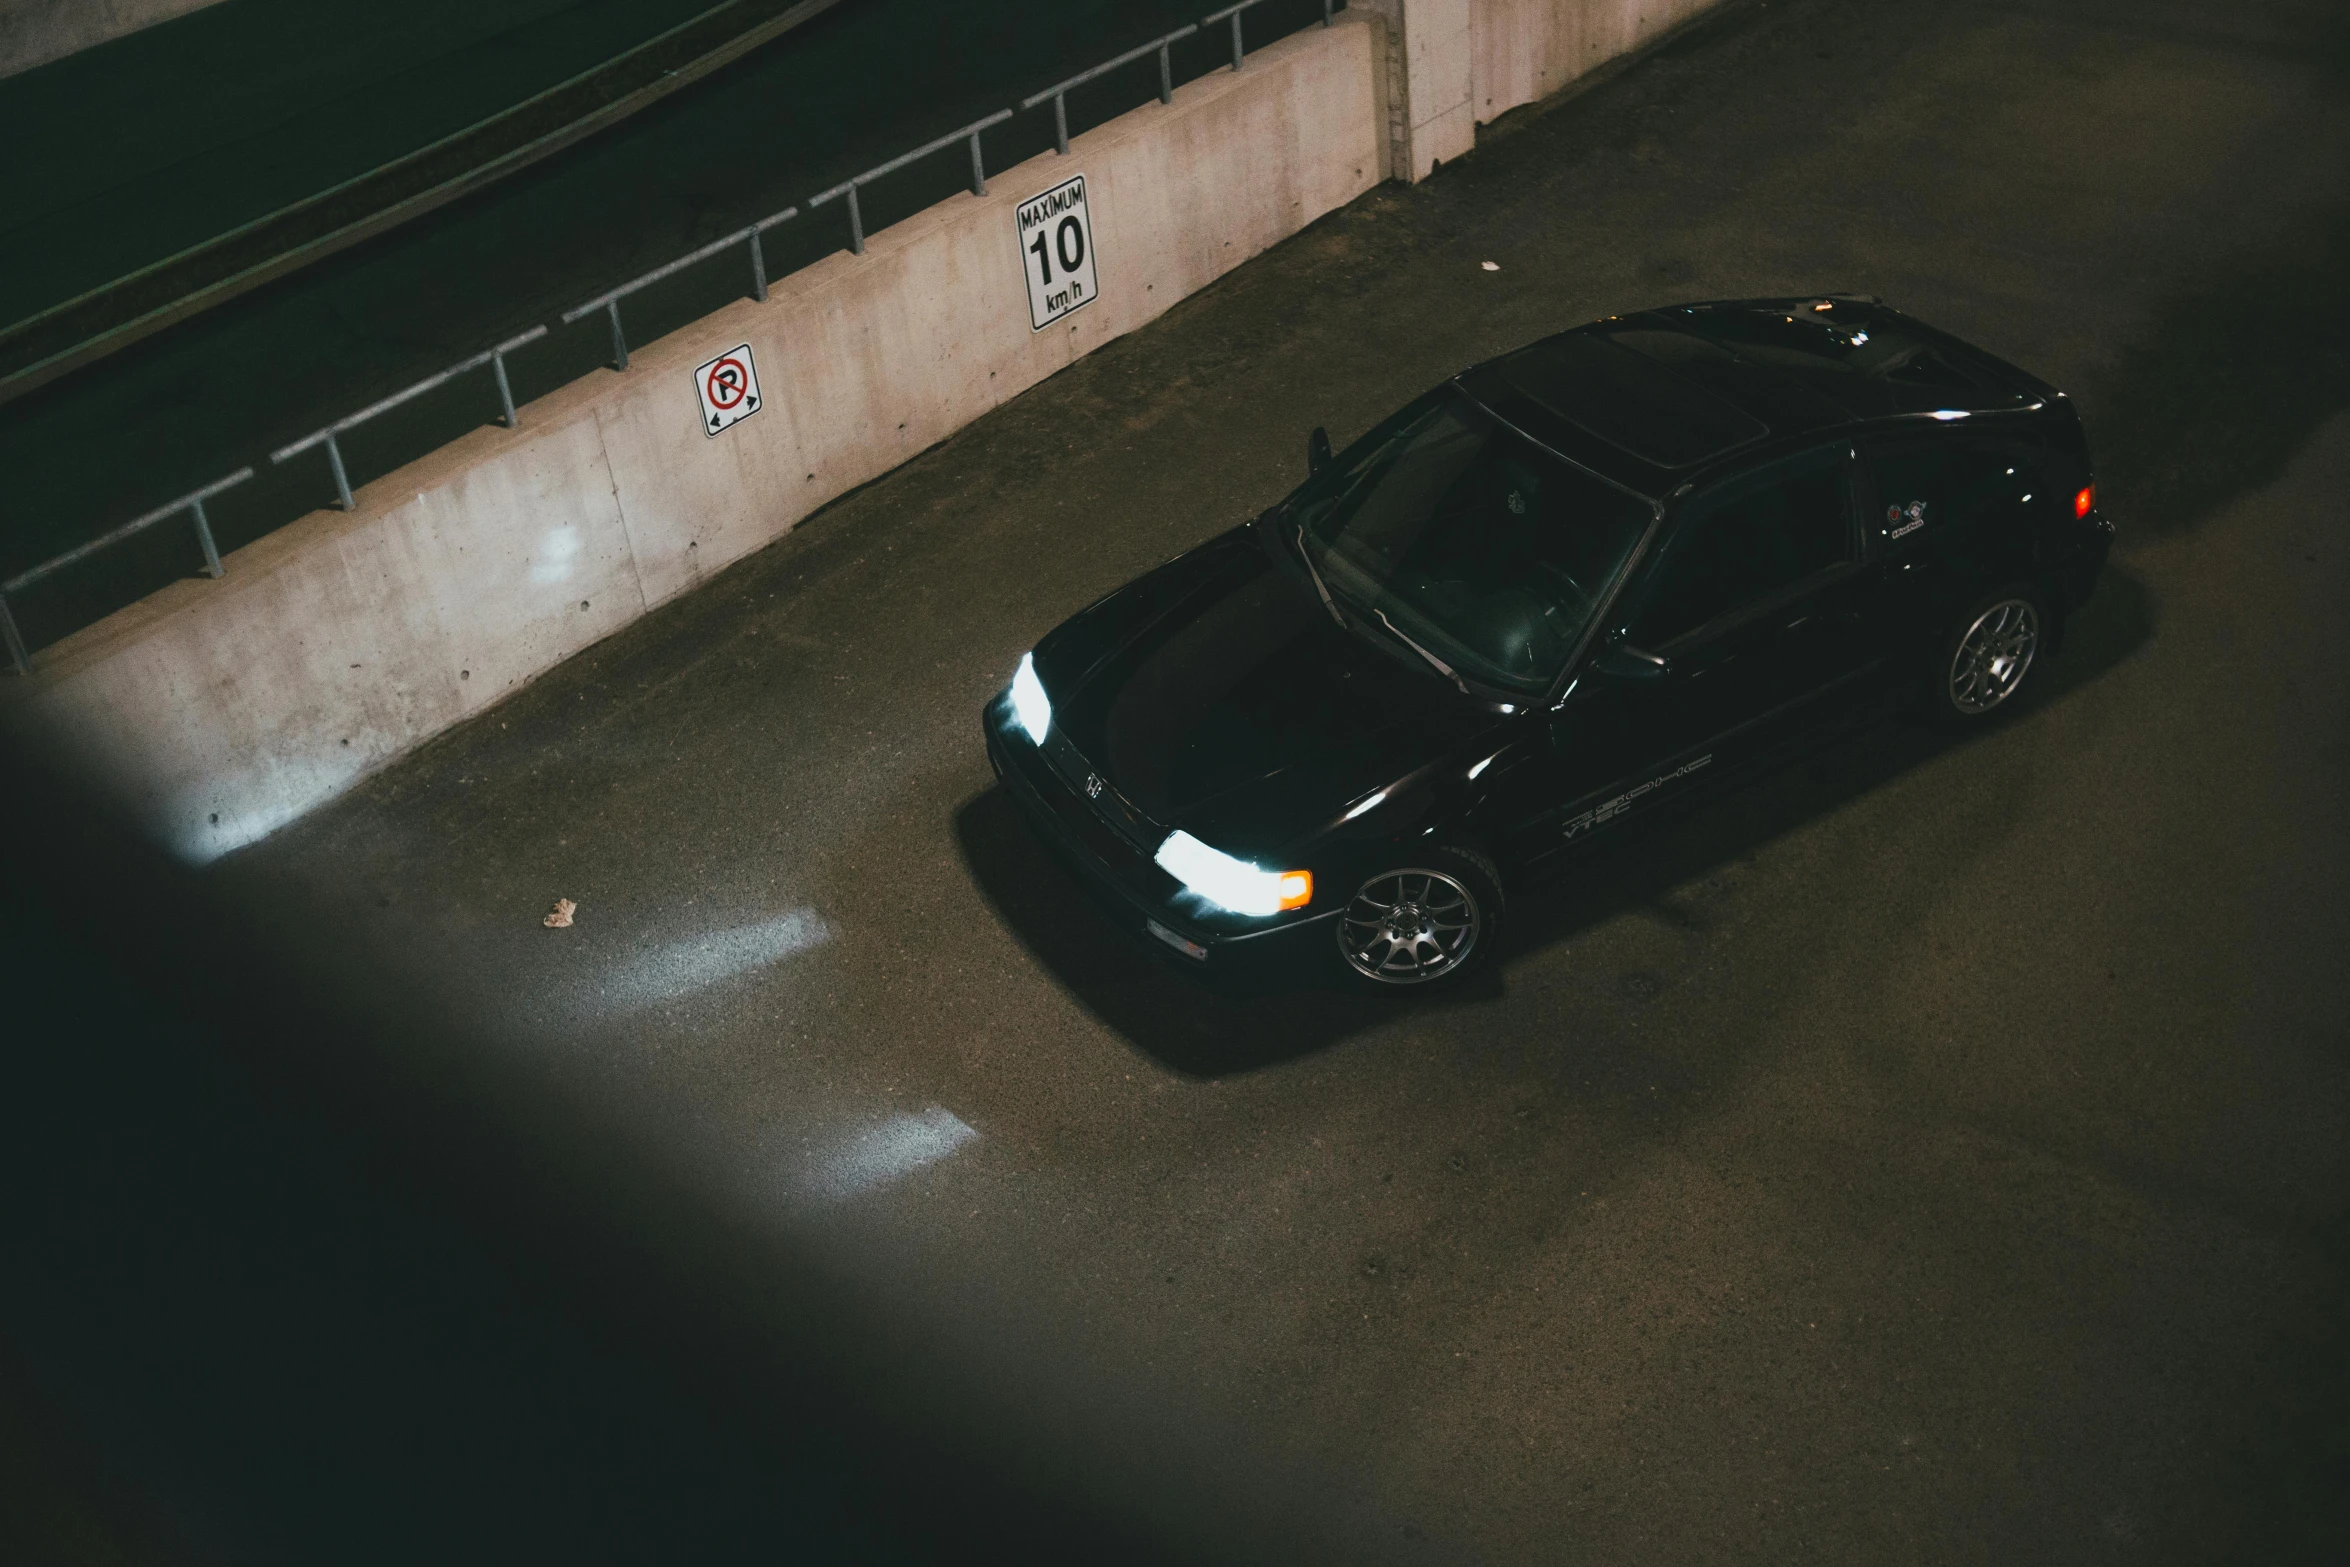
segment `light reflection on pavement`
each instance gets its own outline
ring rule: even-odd
[[[765,969],[830,942],[835,932],[813,908],[801,907],[769,919],[683,938],[625,963],[599,985],[592,1001],[582,1005],[585,1016],[595,1017],[627,1013],[675,1001],[733,979]]]

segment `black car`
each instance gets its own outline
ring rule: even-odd
[[[1949,726],[1983,725],[2013,711],[2103,568],[2112,528],[2098,512],[2086,436],[2071,402],[2041,380],[1872,299],[1840,296],[1694,304],[1598,321],[1476,366],[1413,402],[1337,455],[1314,430],[1306,484],[1258,518],[1165,564],[1074,616],[1040,641],[982,720],[993,767],[1028,813],[1155,940],[1198,964],[1221,965],[1275,937],[1308,942],[1365,984],[1402,988],[1449,980],[1492,951],[1507,894],[1630,817],[1855,704],[1908,697]]]

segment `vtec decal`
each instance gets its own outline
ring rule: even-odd
[[[1606,823],[1625,813],[1640,798],[1670,783],[1704,768],[1715,758],[1709,753],[1685,764],[1671,772],[1643,783],[1567,821],[1564,827],[1564,836],[1569,839]]]

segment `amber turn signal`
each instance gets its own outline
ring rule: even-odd
[[[1278,886],[1279,906],[1282,910],[1302,908],[1311,901],[1313,886],[1313,877],[1310,871],[1297,870],[1281,873]]]

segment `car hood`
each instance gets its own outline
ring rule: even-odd
[[[1285,547],[1263,526],[1250,524],[1180,557],[1088,609],[1039,645],[1036,662],[1064,734],[1110,785],[1149,817],[1238,855],[1292,849],[1334,820],[1350,802],[1431,762],[1494,722],[1494,713],[1418,662],[1407,663],[1334,621]]]

